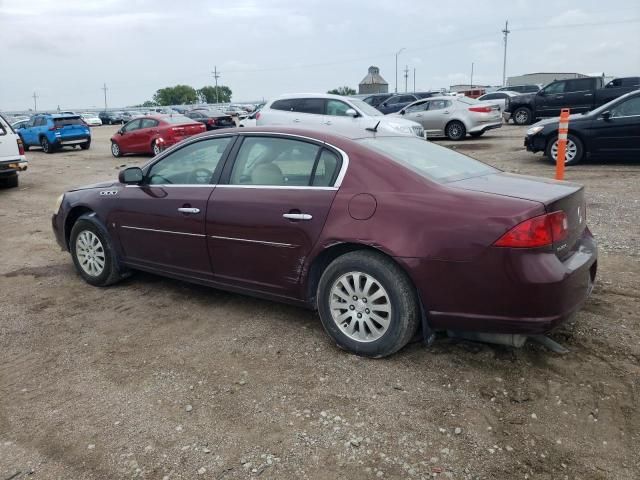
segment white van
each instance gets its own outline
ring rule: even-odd
[[[26,170],[27,166],[27,161],[24,154],[24,147],[21,139],[15,132],[7,120],[0,114],[0,187],[18,187],[18,172]]]
[[[257,126],[278,125],[285,125],[316,128],[330,128],[338,131],[346,127],[351,130],[355,128],[368,129],[425,137],[424,130],[421,125],[413,121],[385,116],[381,112],[359,99],[329,94],[287,94],[269,102],[256,114]]]

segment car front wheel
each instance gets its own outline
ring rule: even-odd
[[[568,134],[566,143],[565,156],[565,165],[576,165],[582,161],[584,154],[584,148],[581,140],[577,137],[571,134]],[[558,144],[557,135],[548,142],[545,153],[546,157],[555,164],[557,162]]]
[[[533,118],[532,111],[528,108],[524,107],[520,107],[514,112],[513,117],[514,123],[518,125],[528,125],[532,122]]]
[[[322,274],[317,290],[317,306],[323,326],[339,347],[359,355],[378,358],[393,354],[406,345],[416,332],[419,323],[420,311],[415,289],[404,271],[388,257],[374,251],[356,251],[340,256],[330,264]]]
[[[107,286],[116,282],[123,277],[119,272],[114,252],[110,240],[105,232],[91,220],[81,217],[73,226],[70,237],[70,251],[76,269],[82,278],[88,283],[95,286]]]
[[[119,146],[116,142],[112,142],[111,145],[111,152],[114,157],[119,157],[123,154],[122,153]]]

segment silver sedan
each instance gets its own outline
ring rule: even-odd
[[[486,102],[481,102],[468,97],[443,96],[418,100],[408,105],[398,112],[390,115],[400,117],[420,123],[423,127],[428,138],[432,137],[445,136],[452,140],[462,140],[468,134],[474,137],[479,137],[488,130],[502,127],[502,119],[499,105]]]

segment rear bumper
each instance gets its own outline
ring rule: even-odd
[[[28,162],[22,156],[20,160],[4,162],[0,163],[0,176],[13,176],[18,172],[27,170],[28,166]]]
[[[502,127],[502,121],[497,121],[499,122],[483,123],[479,124],[473,127],[468,130],[468,133],[477,133],[484,132],[488,130],[500,128]]]
[[[490,248],[478,259],[468,262],[451,262],[420,259],[397,259],[407,270],[415,282],[426,310],[430,327],[434,329],[533,335],[546,333],[571,317],[585,302],[591,291],[596,277],[597,263],[597,246],[590,231],[586,228],[573,253],[561,261],[554,253],[545,251]]]
[[[545,150],[546,146],[546,139],[539,135],[529,136],[528,134],[524,139],[524,145],[526,150],[530,151],[534,153]]]

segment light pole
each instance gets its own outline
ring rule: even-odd
[[[395,93],[399,92],[398,91],[398,57],[401,52],[405,50],[403,46],[395,55]]]

